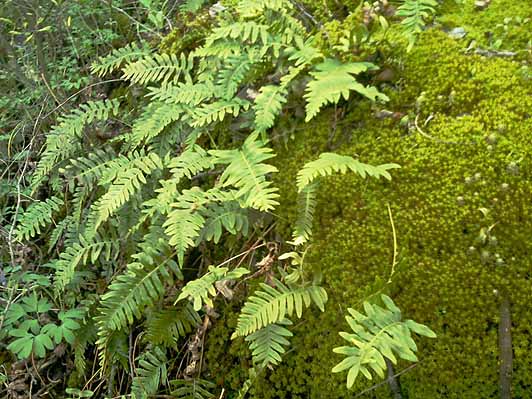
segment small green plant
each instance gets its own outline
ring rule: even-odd
[[[340,332],[340,336],[351,345],[334,348],[335,353],[348,356],[333,368],[331,372],[336,373],[348,370],[347,379],[347,387],[351,388],[360,372],[371,381],[372,377],[371,370],[383,379],[386,368],[385,358],[396,364],[397,357],[414,362],[418,360],[415,354],[417,347],[411,336],[412,332],[424,336],[435,338],[435,333],[429,328],[412,320],[402,321],[401,311],[387,295],[381,295],[385,308],[368,302],[364,302],[365,315],[352,308],[348,308],[349,316],[345,316],[352,333]]]

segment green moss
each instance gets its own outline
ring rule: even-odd
[[[325,313],[310,312],[293,329],[292,350],[275,370],[266,372],[253,386],[250,398],[350,398],[354,395],[345,388],[344,375],[331,375],[330,370],[339,359],[331,350],[342,343],[337,332],[345,329],[344,315],[348,306],[356,306],[366,295],[366,287],[379,277],[386,280],[390,274],[392,235],[386,204],[391,206],[399,240],[399,265],[390,288],[394,298],[407,317],[429,325],[439,335],[436,340],[420,339],[420,364],[401,377],[403,389],[409,398],[486,398],[496,396],[498,391],[498,320],[500,295],[509,295],[512,306],[513,347],[515,356],[513,386],[516,397],[524,397],[530,392],[532,364],[529,302],[531,278],[529,262],[532,245],[531,177],[532,81],[521,78],[519,63],[504,59],[465,55],[460,51],[462,46],[444,33],[432,30],[422,35],[418,45],[406,58],[401,73],[400,90],[388,92],[391,99],[388,109],[410,114],[410,129],[401,127],[395,119],[378,120],[367,103],[349,104],[350,112],[335,125],[333,110],[328,110],[307,126],[283,120],[274,133],[296,138],[285,145],[279,140],[277,147],[280,172],[276,178],[283,202],[279,208],[281,221],[295,221],[295,177],[298,169],[306,162],[329,150],[332,143],[341,144],[336,152],[359,156],[364,162],[375,163],[397,162],[403,169],[393,172],[393,181],[362,181],[353,175],[339,176],[323,181],[320,190],[313,245],[309,253],[309,263],[323,271],[330,299]],[[226,318],[215,327],[208,339],[220,344],[206,353],[207,371],[212,376],[224,376],[224,385],[233,390],[247,378],[246,351],[242,342],[226,343],[235,315],[223,312]],[[498,242],[491,246],[478,242],[479,230],[490,227]],[[389,398],[387,387],[371,391],[366,397]],[[353,392],[359,392],[374,383],[360,378]],[[281,222],[280,230],[286,237],[289,232],[289,222]],[[496,252],[504,261],[502,266],[496,266]],[[407,366],[399,363],[396,370]]]

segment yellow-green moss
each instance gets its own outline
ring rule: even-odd
[[[515,355],[513,384],[515,397],[526,397],[532,383],[532,344],[529,302],[531,289],[530,254],[532,250],[531,167],[532,83],[519,75],[520,64],[507,60],[466,55],[460,52],[461,45],[435,29],[423,34],[418,45],[406,58],[401,75],[401,90],[388,92],[392,100],[387,109],[411,114],[409,130],[393,119],[378,120],[367,103],[357,104],[338,124],[333,135],[333,114],[331,109],[310,124],[294,126],[283,120],[276,131],[296,137],[286,146],[278,144],[280,174],[276,177],[283,202],[279,208],[283,220],[295,220],[295,177],[298,169],[307,161],[328,150],[330,142],[344,143],[334,151],[357,156],[367,163],[397,162],[403,168],[393,172],[393,182],[363,181],[351,175],[334,177],[322,182],[309,262],[323,271],[330,299],[325,313],[311,312],[293,329],[292,350],[273,372],[268,371],[253,385],[251,398],[349,398],[354,395],[345,388],[344,377],[329,372],[338,359],[331,349],[341,343],[337,332],[346,329],[343,317],[348,306],[354,306],[363,299],[366,286],[379,276],[385,279],[389,276],[392,253],[392,236],[386,205],[390,203],[399,239],[400,264],[392,286],[393,296],[406,316],[427,324],[439,334],[436,340],[420,340],[420,364],[400,378],[403,388],[410,398],[492,398],[498,391],[498,306],[500,293],[508,293],[512,302],[513,346]],[[240,357],[248,353],[241,342],[227,343],[236,315],[224,312],[225,319],[209,335],[206,354],[207,370],[211,377],[219,376],[227,388],[235,389],[246,379],[248,362]],[[498,245],[484,247],[476,240],[481,228],[490,227]],[[365,396],[383,398],[390,397],[384,386]],[[355,393],[373,384],[360,378]],[[496,252],[504,259],[504,266],[496,266],[493,261]],[[481,251],[489,251],[489,259],[482,261]],[[413,123],[416,113],[421,134]],[[281,231],[288,233],[288,224],[281,225]],[[486,217],[479,208],[490,209]]]

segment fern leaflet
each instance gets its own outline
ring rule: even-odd
[[[397,360],[393,352],[403,359],[411,361],[417,361],[415,354],[417,347],[411,336],[411,332],[432,338],[436,337],[435,333],[427,327],[411,320],[401,321],[401,312],[387,295],[380,295],[386,308],[364,302],[365,316],[352,308],[348,308],[349,315],[346,319],[353,333],[340,332],[340,336],[351,344],[351,346],[336,347],[333,352],[348,356],[331,370],[335,373],[349,369],[347,377],[347,387],[351,388],[360,371],[368,379],[372,379],[370,367],[383,379],[386,368],[385,357],[395,364]]]
[[[275,288],[261,282],[262,291],[256,291],[253,296],[249,297],[243,307],[239,316],[236,329],[231,338],[233,339],[240,336],[246,336],[270,324],[279,322],[295,312],[297,317],[300,318],[304,307],[310,306],[311,302],[315,303],[321,311],[324,311],[324,305],[327,300],[327,295],[324,289],[313,285],[294,288],[290,288],[275,278]]]
[[[52,221],[52,216],[54,212],[58,212],[63,204],[63,200],[56,197],[51,197],[42,202],[36,202],[32,204],[24,211],[20,217],[16,231],[17,240],[21,240],[23,239],[28,240],[41,232],[40,228],[49,225]]]
[[[345,173],[349,170],[359,175],[363,178],[367,176],[378,178],[383,177],[388,180],[392,180],[388,170],[400,168],[400,166],[393,163],[376,166],[363,163],[351,157],[332,153],[322,153],[317,160],[309,162],[298,172],[297,179],[297,183],[298,191],[301,192],[304,188],[315,180],[318,176],[327,176],[331,175],[335,172]]]
[[[336,60],[331,59],[327,59],[314,67],[318,70],[309,74],[315,79],[308,83],[304,97],[307,101],[306,110],[306,122],[310,121],[319,111],[325,105],[331,103],[337,104],[341,97],[347,100],[349,96],[350,91],[354,90],[360,94],[372,100],[380,99],[386,101],[387,97],[381,93],[374,87],[367,87],[358,82],[352,75],[357,75],[364,71],[371,70],[376,68],[373,64],[365,62],[349,63],[343,64]]]
[[[250,272],[244,268],[239,268],[229,271],[228,267],[219,267],[209,266],[209,271],[200,278],[188,282],[175,302],[188,298],[193,302],[193,307],[195,311],[199,311],[202,307],[204,303],[213,308],[213,304],[210,296],[215,296],[217,292],[216,293],[215,283],[221,281],[236,279]]]

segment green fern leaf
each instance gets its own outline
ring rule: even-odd
[[[317,71],[309,73],[315,79],[308,83],[304,97],[307,101],[306,110],[306,122],[310,121],[319,111],[325,105],[331,103],[336,104],[342,96],[346,101],[349,97],[350,91],[354,90],[360,94],[372,100],[380,99],[386,101],[389,99],[373,87],[367,87],[358,82],[352,75],[357,75],[368,70],[377,69],[373,64],[365,62],[349,63],[343,64],[336,60],[331,59],[327,59],[322,63],[316,65]]]
[[[327,300],[327,295],[324,289],[313,285],[294,288],[290,288],[279,281],[275,279],[275,288],[261,282],[262,291],[256,291],[246,302],[243,307],[239,316],[236,329],[231,338],[232,339],[241,336],[246,336],[270,324],[279,322],[295,312],[296,316],[300,319],[304,307],[309,307],[312,301],[319,307],[321,311],[324,311],[324,305]]]
[[[82,236],[79,236],[79,241],[74,242],[69,246],[59,255],[59,259],[51,262],[50,266],[55,269],[55,287],[57,292],[63,292],[66,286],[73,280],[76,270],[80,266],[85,265],[89,260],[94,264],[101,255],[107,261],[112,260],[116,260],[120,253],[118,249],[119,245],[118,241],[114,239],[104,240],[96,234],[91,241]]]
[[[172,398],[181,399],[213,399],[215,396],[208,390],[212,390],[216,387],[214,384],[208,381],[199,379],[192,380],[174,380],[170,382],[171,386],[175,389],[171,390]]]
[[[165,351],[157,346],[148,350],[139,357],[139,365],[135,370],[137,374],[133,379],[131,389],[133,399],[146,399],[151,396],[157,394],[160,385],[166,381],[167,377],[167,366],[166,368],[167,359]]]
[[[190,126],[197,128],[205,126],[214,122],[221,121],[228,115],[236,117],[243,111],[249,110],[250,105],[249,101],[236,97],[229,100],[221,100],[208,104],[204,104],[197,109],[194,110],[191,114]]]
[[[117,99],[91,102],[87,102],[69,114],[58,119],[59,123],[51,129],[47,136],[45,147],[44,151],[33,175],[31,185],[34,192],[45,176],[49,174],[56,164],[71,157],[80,147],[84,127],[88,124],[96,120],[105,120],[111,115],[116,115],[118,111],[119,103]]]
[[[179,120],[183,114],[184,110],[182,106],[178,104],[174,104],[158,102],[153,102],[148,105],[139,119],[135,121],[130,135],[125,138],[132,149],[144,142],[148,142],[157,136],[169,125],[173,122]]]
[[[293,235],[293,244],[297,246],[302,244],[308,241],[312,233],[312,223],[317,202],[316,195],[317,184],[315,182],[304,187],[298,194],[298,216],[295,225]]]
[[[194,310],[197,311],[201,310],[204,303],[213,308],[213,304],[210,296],[215,296],[217,292],[214,284],[221,281],[232,280],[239,278],[244,275],[249,273],[249,270],[242,268],[237,268],[231,271],[226,267],[219,267],[209,266],[209,270],[206,274],[199,278],[191,281],[187,283],[178,297],[176,303],[184,299],[188,298],[192,301]]]
[[[19,219],[16,231],[16,237],[19,241],[23,239],[27,240],[41,233],[41,227],[47,226],[52,222],[53,214],[54,212],[58,212],[63,204],[63,200],[56,197],[51,197],[42,202],[36,202],[30,205],[21,215]]]
[[[179,82],[174,85],[163,85],[160,87],[148,87],[149,92],[148,96],[154,100],[159,102],[163,102],[167,104],[183,104],[191,106],[196,106],[203,102],[212,98],[215,92],[215,85],[210,81],[200,83],[184,82]]]
[[[367,176],[378,178],[383,177],[388,180],[392,180],[388,170],[400,168],[400,166],[392,163],[375,166],[363,163],[351,157],[332,153],[322,153],[317,160],[309,162],[298,172],[297,179],[297,185],[299,193],[308,185],[320,176],[329,176],[336,172],[345,173],[349,170],[359,175],[363,178]]]
[[[346,319],[353,333],[340,332],[340,336],[351,344],[351,346],[336,347],[333,352],[348,356],[332,369],[333,373],[349,370],[347,377],[347,387],[351,388],[360,372],[368,379],[372,380],[371,369],[383,378],[387,367],[384,358],[389,359],[394,365],[397,361],[395,355],[403,359],[411,361],[417,361],[415,354],[417,347],[411,336],[411,331],[421,335],[433,338],[436,337],[435,333],[427,327],[411,320],[401,321],[401,312],[387,295],[380,295],[386,308],[364,302],[365,316],[353,309],[348,308],[349,315]]]
[[[417,35],[422,31],[426,24],[426,20],[435,14],[438,3],[436,0],[403,0],[403,2],[397,9],[396,15],[404,18],[401,22],[409,41],[408,51],[412,48],[415,43]]]
[[[227,187],[232,186],[238,188],[237,198],[243,198],[245,206],[257,209],[261,211],[267,211],[273,209],[278,203],[276,200],[278,196],[276,188],[271,187],[271,182],[267,180],[267,175],[279,171],[273,166],[262,162],[273,157],[271,148],[264,147],[262,142],[256,139],[258,134],[256,131],[248,137],[240,150],[212,150],[208,152],[215,157],[215,163],[220,164],[228,164],[219,181],[220,187]]]
[[[165,284],[173,281],[174,277],[182,278],[182,274],[176,263],[170,259],[165,259],[155,265],[136,262],[130,263],[127,267],[127,272],[118,276],[111,284],[108,290],[102,297],[100,313],[97,318],[100,338],[99,343],[103,342],[109,331],[121,330],[133,322],[135,317],[140,319],[142,310],[147,306],[152,306],[165,292]]]
[[[285,319],[276,324],[270,324],[253,333],[244,339],[249,342],[249,347],[252,353],[253,363],[260,364],[261,368],[273,365],[277,365],[281,362],[282,358],[281,356],[285,353],[285,348],[282,346],[287,346],[291,343],[285,338],[293,335],[289,330],[281,325],[290,325],[294,324],[288,319]]]
[[[175,347],[179,337],[184,337],[188,334],[196,329],[201,323],[201,319],[190,303],[186,302],[185,305],[179,308],[174,307],[157,310],[154,309],[147,314],[147,318],[145,323],[146,327],[146,341],[156,345],[163,345],[169,347]]]
[[[89,217],[88,232],[89,236],[95,233],[99,226],[103,223],[128,201],[146,182],[146,176],[150,175],[154,171],[163,168],[162,160],[152,151],[149,155],[138,157],[121,169],[116,172],[116,177],[106,193],[94,204],[92,212]]]
[[[124,63],[130,63],[151,54],[149,48],[144,42],[140,48],[136,43],[131,43],[119,49],[114,49],[111,53],[106,56],[99,59],[91,65],[91,73],[95,74],[102,77],[119,68]]]
[[[281,112],[283,104],[287,101],[287,90],[282,86],[275,86],[269,85],[261,87],[259,95],[255,99],[255,104],[253,108],[255,115],[255,130],[258,132],[264,132],[273,126],[276,118]]]
[[[206,221],[200,234],[199,241],[212,241],[216,244],[219,242],[224,229],[233,235],[237,234],[237,232],[242,232],[245,237],[247,235],[249,226],[248,217],[246,210],[241,208],[238,203],[236,201],[220,204],[212,204],[201,211]]]
[[[187,76],[193,65],[193,56],[188,57],[182,54],[178,57],[176,54],[159,54],[149,55],[135,62],[127,64],[123,69],[123,78],[142,85],[152,82],[166,83],[172,81],[176,82],[183,75]]]

